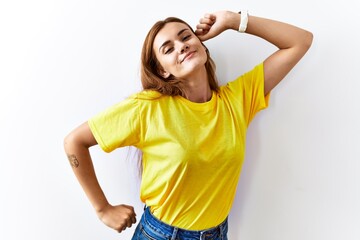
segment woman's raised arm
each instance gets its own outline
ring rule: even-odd
[[[304,55],[312,44],[313,36],[311,32],[289,24],[269,19],[248,15],[247,22],[246,33],[257,36],[271,43],[279,49],[264,60],[265,87],[264,91],[265,95],[271,91],[290,71],[299,61]],[[200,40],[205,41],[218,35],[222,32],[229,29],[238,30],[242,20],[241,14],[233,12],[229,11],[220,11],[211,14],[207,14],[202,18],[197,26],[195,31]],[[247,14],[245,11],[242,14]]]

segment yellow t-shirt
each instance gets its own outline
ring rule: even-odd
[[[203,103],[194,103],[180,96],[166,96],[154,91],[142,91],[107,109],[89,120],[90,128],[98,143],[104,151],[109,152],[117,148],[131,145],[140,149],[143,153],[143,172],[141,184],[141,199],[151,210],[157,218],[168,224],[190,230],[200,230],[210,228],[219,224],[227,217],[232,205],[244,157],[247,126],[257,112],[268,106],[268,97],[264,97],[264,81],[263,64],[261,63],[252,70],[220,88],[218,93],[214,92],[210,101]]]

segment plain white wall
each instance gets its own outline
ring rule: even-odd
[[[10,240],[20,239],[57,240],[129,239],[135,227],[119,234],[103,225],[98,219],[73,174],[63,150],[63,138],[72,129],[95,114],[140,89],[139,62],[142,43],[148,30],[154,22],[168,16],[179,16],[194,26],[204,13],[222,9],[236,10],[247,9],[254,15],[276,19],[294,24],[312,31],[315,37],[312,47],[304,58],[272,93],[270,106],[256,117],[249,129],[246,159],[230,219],[229,239],[234,240],[316,240],[360,240],[360,168],[359,125],[360,119],[358,94],[360,83],[358,75],[360,35],[355,1],[289,1],[283,0],[233,1],[136,1],[38,0],[31,1],[5,0],[0,2],[0,179],[0,238]],[[218,75],[223,83],[253,67],[274,51],[274,47],[262,40],[252,36],[229,31],[206,43],[218,65]],[[128,157],[128,149],[120,149],[107,155],[97,147],[91,149],[98,176],[105,192],[112,203],[134,204],[139,218],[142,212],[138,191],[139,185],[135,163]]]

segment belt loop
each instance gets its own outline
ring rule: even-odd
[[[224,235],[223,232],[223,224],[222,224],[219,226],[220,238],[222,240]]]
[[[171,240],[175,240],[177,235],[178,229],[177,227],[174,227],[174,230],[172,234]]]
[[[205,239],[204,232],[202,230],[200,233],[200,240],[204,240]]]

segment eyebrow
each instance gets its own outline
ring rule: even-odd
[[[168,40],[164,42],[159,48],[159,53],[161,49],[162,48],[171,42],[169,41],[171,40]],[[181,30],[177,33],[177,36],[179,36],[185,31],[190,29],[185,28]]]

